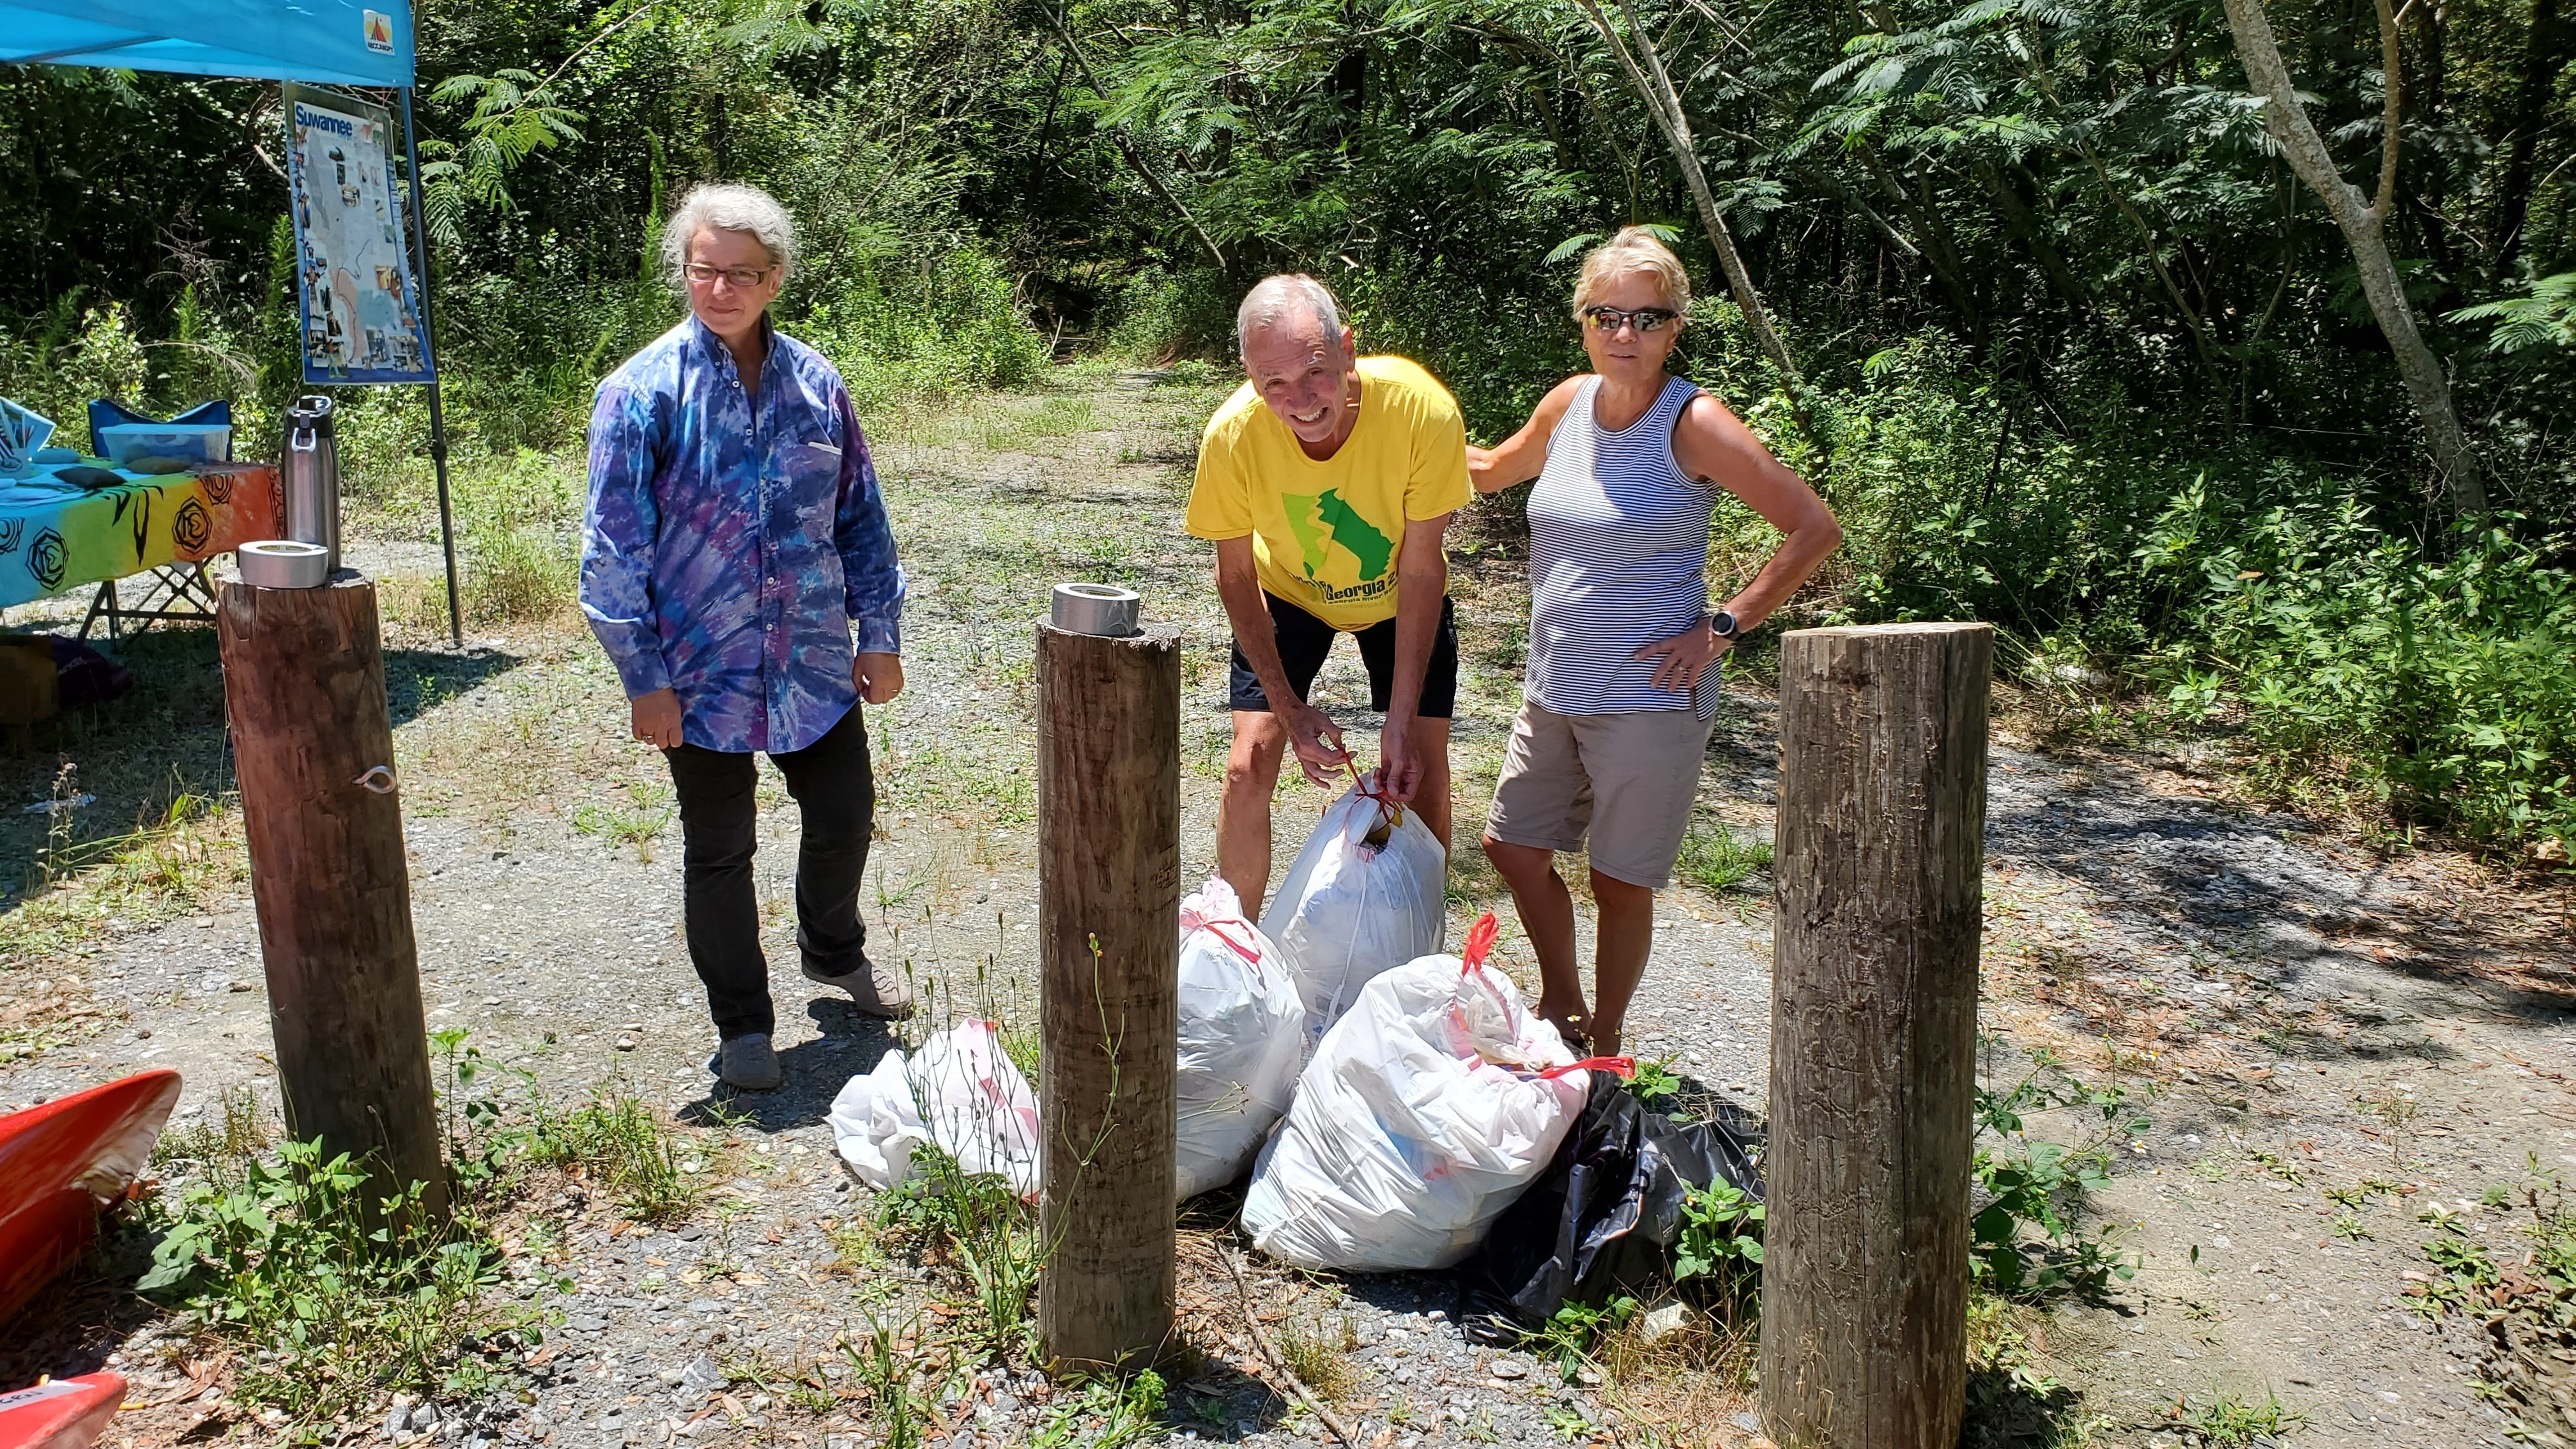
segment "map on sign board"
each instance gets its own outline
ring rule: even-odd
[[[395,184],[388,114],[338,94],[286,86],[289,178],[296,234],[304,380],[315,383],[412,383],[432,380],[400,189]]]

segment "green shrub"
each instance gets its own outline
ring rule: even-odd
[[[2202,589],[2193,614],[2205,662],[2179,666],[2168,695],[2178,706],[2204,713],[2239,706],[2258,763],[2278,791],[2295,795],[2317,774],[2335,774],[2388,802],[2398,822],[2449,827],[2473,838],[2519,843],[2576,834],[2576,599],[2558,536],[2527,542],[2511,533],[2512,516],[2461,526],[2448,559],[2380,526],[2372,510],[2355,498],[2276,507],[2238,524],[2209,489],[2196,485],[2175,499],[2140,552],[2148,567],[2188,578]]]

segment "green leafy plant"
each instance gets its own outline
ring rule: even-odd
[[[2007,1297],[2039,1297],[2066,1292],[2097,1294],[2135,1274],[2135,1257],[2119,1250],[2110,1230],[2088,1231],[2080,1225],[2084,1198],[2109,1186],[2111,1140],[2143,1134],[2149,1123],[2129,1105],[2126,1088],[2093,1086],[2077,1081],[2044,1052],[2021,1079],[2001,1092],[1979,1086],[1974,1117],[1980,1141],[1972,1160],[1972,1176],[1985,1201],[1971,1219],[1972,1268],[1978,1281]],[[2073,1146],[2027,1137],[2024,1114],[2042,1109],[2094,1114],[2093,1129]]]
[[[137,1288],[183,1310],[203,1331],[258,1346],[270,1355],[246,1363],[238,1391],[246,1401],[280,1406],[302,1423],[368,1408],[396,1389],[467,1390],[481,1387],[478,1362],[455,1354],[459,1339],[510,1331],[533,1343],[541,1334],[534,1310],[493,1307],[486,1293],[504,1280],[503,1257],[470,1217],[438,1222],[425,1204],[426,1184],[370,1194],[370,1176],[344,1153],[325,1158],[318,1142],[287,1141],[273,1161],[250,1156],[218,1167],[186,1186],[164,1211],[152,1264]]]
[[[1673,1254],[1673,1274],[1677,1285],[1694,1285],[1734,1306],[1747,1306],[1756,1299],[1764,1254],[1763,1237],[1768,1209],[1735,1186],[1722,1181],[1704,1189],[1694,1189],[1683,1201],[1681,1223]]]
[[[702,1191],[696,1175],[687,1171],[672,1133],[632,1091],[615,1082],[598,1084],[588,1101],[568,1113],[556,1113],[531,1091],[529,1108],[532,1120],[525,1139],[527,1156],[537,1163],[577,1169],[615,1194],[623,1208],[639,1222],[666,1223],[683,1220],[695,1208]]]
[[[1587,1362],[1602,1336],[1625,1325],[1642,1310],[1635,1298],[1623,1294],[1597,1306],[1573,1302],[1564,1303],[1532,1338],[1535,1350],[1558,1361],[1563,1376],[1570,1382]]]
[[[1124,1379],[1099,1378],[1084,1384],[1079,1395],[1048,1410],[1030,1442],[1032,1449],[1122,1449],[1152,1436],[1162,1428],[1168,1388],[1160,1375],[1149,1369]]]
[[[2306,1416],[2286,1406],[2272,1391],[2266,1390],[2260,1402],[2233,1391],[2222,1392],[2195,1403],[2186,1398],[2177,1402],[2169,1416],[2216,1449],[2226,1449],[2277,1439],[2306,1422]]]

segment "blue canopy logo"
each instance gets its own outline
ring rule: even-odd
[[[370,51],[389,55],[394,53],[391,18],[388,14],[372,10],[362,11],[365,42]]]

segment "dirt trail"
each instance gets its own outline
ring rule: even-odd
[[[2124,1225],[2144,1267],[2106,1306],[2061,1311],[2040,1335],[2041,1364],[2081,1394],[2024,1415],[2034,1434],[2091,1425],[2096,1442],[2173,1444],[2174,1406],[2278,1393],[2299,1444],[2498,1444],[2502,1421],[2472,1397],[2468,1339],[2397,1306],[2435,1200],[2501,1244],[2514,1229],[2475,1201],[2486,1186],[2576,1160],[2576,1033],[2566,905],[2509,893],[2438,857],[2390,865],[2224,802],[2188,753],[2045,756],[1999,747],[1991,781],[1986,1002],[1998,1073],[2047,1046],[2087,1077],[2162,1093],[2099,1209]],[[831,1095],[893,1044],[887,1030],[796,979],[789,902],[794,814],[766,770],[760,886],[789,1086],[719,1108],[701,1064],[711,1038],[678,933],[677,832],[660,763],[626,740],[614,674],[572,620],[481,641],[469,658],[396,648],[392,680],[429,1016],[563,1099],[620,1079],[676,1114],[728,1177],[695,1227],[624,1236],[603,1203],[567,1207],[575,1289],[557,1299],[568,1330],[521,1402],[497,1396],[454,1421],[456,1440],[579,1445],[772,1440],[839,1449],[872,1439],[849,1414],[813,1415],[738,1386],[726,1408],[684,1374],[701,1354],[803,1365],[908,1292],[881,1267],[839,1272],[831,1228],[862,1210],[822,1120]],[[1225,747],[1224,630],[1200,548],[1178,532],[1193,431],[1214,390],[1134,376],[1081,390],[988,400],[880,440],[880,467],[914,587],[906,622],[908,694],[871,718],[882,774],[881,836],[864,887],[875,952],[937,982],[951,1002],[1026,1017],[1034,966],[1029,629],[1048,583],[1075,577],[1128,584],[1185,631],[1184,869],[1205,876]],[[33,1102],[150,1064],[186,1073],[183,1119],[206,1113],[224,1085],[268,1082],[265,999],[247,891],[236,887],[201,917],[100,933],[48,968],[124,1020],[0,1067],[0,1104]],[[1342,1411],[1377,1449],[1578,1436],[1608,1412],[1596,1390],[1462,1340],[1444,1275],[1351,1280],[1336,1300],[1275,1274],[1262,1292],[1285,1311],[1347,1317],[1358,1371]],[[1770,939],[1760,877],[1741,890],[1680,886],[1662,897],[1656,956],[1631,1024],[1632,1047],[1757,1110],[1766,1094]],[[1473,838],[1511,716],[1525,593],[1510,558],[1486,547],[1458,567],[1465,668],[1457,736],[1460,836]],[[1241,1372],[1251,1350],[1203,1280],[1191,1279],[1210,1367],[1175,1393],[1200,1439],[1320,1436]],[[1702,803],[1708,820],[1767,833],[1774,759],[1769,701],[1745,686],[1730,689]],[[996,1378],[948,1426],[956,1449],[1028,1440],[1048,1408],[1030,1381]],[[0,1370],[64,1372],[115,1347],[117,1334],[60,1326],[0,1343]],[[1452,875],[1452,934],[1508,897],[1471,849]],[[1318,690],[1337,718],[1367,726],[1364,678],[1345,649]],[[1291,776],[1277,814],[1283,867],[1324,798]],[[149,656],[154,671],[206,671],[212,642],[180,640]],[[1984,1419],[1986,1442],[2016,1442],[2010,1413]],[[1701,1425],[1734,1439],[1740,1400]],[[1506,939],[1504,966],[1532,978],[1527,952]],[[2326,1189],[2364,1189],[2349,1214]]]

